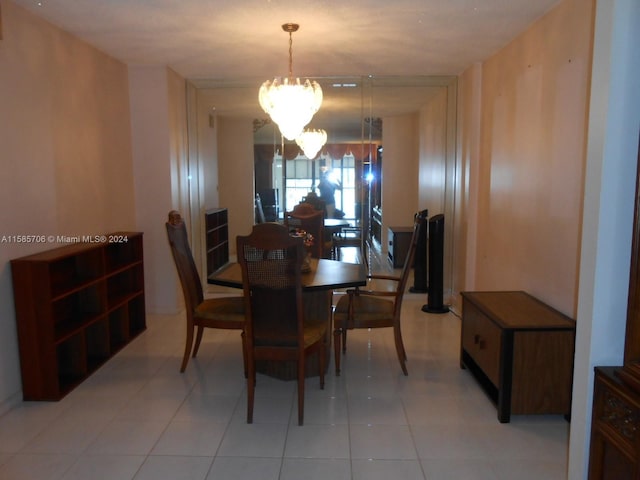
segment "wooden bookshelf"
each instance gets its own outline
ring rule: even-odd
[[[11,261],[16,317],[20,355],[24,400],[59,400],[146,328],[144,293],[144,277],[142,232],[118,232],[103,237],[107,240],[93,243],[77,243],[16,259]]]
[[[226,208],[209,209],[205,213],[206,239],[206,247],[207,277],[229,262],[228,220],[228,212]]]

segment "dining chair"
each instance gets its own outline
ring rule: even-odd
[[[284,225],[272,223],[254,225],[251,235],[237,237],[237,254],[242,273],[246,316],[244,342],[247,355],[247,422],[252,424],[256,381],[256,361],[295,361],[297,366],[298,424],[303,425],[304,411],[305,359],[312,354],[318,354],[320,387],[324,389],[325,353],[328,332],[327,321],[316,324],[305,324],[302,291],[301,268],[305,252],[302,238],[291,236]]]
[[[255,223],[264,223],[267,221],[266,220],[263,207],[261,198],[259,193],[257,193],[255,197]]]
[[[186,311],[186,343],[180,372],[184,372],[188,363],[190,354],[193,346],[193,357],[195,358],[199,349],[203,335],[204,328],[229,329],[237,329],[242,331],[244,327],[244,303],[241,296],[234,296],[204,299],[202,284],[193,257],[189,243],[185,224],[179,212],[172,210],[168,215],[166,226],[169,244],[176,267],[183,292]],[[197,327],[197,332],[194,346],[194,332]]]
[[[347,226],[341,227],[338,232],[334,234],[332,240],[333,244],[334,258],[339,261],[341,257],[341,249],[347,247],[354,247],[359,249],[360,257],[364,260],[366,259],[365,250],[364,239],[362,235],[362,228],[359,226]]]
[[[305,208],[286,212],[285,219],[285,224],[290,230],[295,229],[301,229],[312,235],[314,240],[313,244],[310,248],[311,256],[315,258],[325,258],[330,256],[332,245],[330,238],[329,243],[325,245],[324,232],[324,212],[313,209],[309,211]]]
[[[316,210],[320,210],[324,212],[325,218],[327,217],[326,205],[325,201],[320,198],[315,192],[310,192],[303,198],[301,203],[307,203],[312,205]]]
[[[420,227],[425,223],[421,221],[421,214],[416,214],[414,220],[413,231],[410,244],[400,276],[377,274],[368,274],[368,280],[392,282],[396,289],[391,290],[377,290],[357,288],[347,290],[347,294],[340,298],[334,311],[334,346],[336,375],[340,375],[341,345],[343,354],[346,353],[347,330],[358,328],[382,328],[389,327],[393,328],[395,346],[398,359],[404,375],[409,375],[406,365],[407,357],[401,334],[401,312],[403,295],[407,287],[408,278],[413,263]]]

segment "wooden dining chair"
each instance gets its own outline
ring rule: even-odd
[[[313,209],[310,211],[299,209],[298,211],[294,210],[286,213],[285,218],[285,224],[290,230],[295,229],[300,229],[305,231],[313,236],[314,240],[313,244],[310,248],[311,256],[315,258],[325,258],[330,255],[331,243],[325,246],[324,231],[324,212]],[[329,247],[329,254],[325,251]]]
[[[358,249],[359,256],[364,262],[366,259],[365,241],[362,235],[362,227],[358,226],[346,226],[341,228],[338,232],[334,234],[332,238],[334,255],[333,255],[336,260],[341,260],[341,248],[354,247]]]
[[[186,311],[186,340],[184,354],[180,370],[184,372],[188,363],[190,354],[193,346],[193,358],[197,355],[203,335],[204,328],[229,329],[237,329],[242,331],[244,327],[244,304],[241,296],[232,296],[208,299],[204,299],[202,284],[194,261],[189,243],[185,224],[179,212],[172,210],[168,215],[166,226],[169,244],[176,267],[183,292]],[[197,327],[197,332],[194,346],[194,332]]]
[[[393,328],[395,346],[398,359],[404,375],[409,375],[406,365],[407,357],[401,334],[401,312],[403,295],[406,289],[410,271],[412,267],[420,228],[424,223],[418,213],[414,220],[413,231],[410,244],[400,276],[373,274],[368,275],[368,280],[387,281],[394,283],[395,289],[385,291],[356,288],[347,290],[347,294],[338,300],[334,313],[334,346],[336,375],[340,375],[341,345],[343,354],[346,353],[347,330],[358,328],[382,328],[389,327]]]
[[[298,423],[302,426],[304,414],[305,359],[312,354],[318,354],[320,387],[324,389],[325,354],[327,334],[327,322],[316,324],[305,323],[302,293],[301,274],[302,263],[305,252],[302,238],[290,236],[286,226],[274,223],[254,225],[251,235],[237,237],[237,253],[242,272],[246,317],[244,338],[247,357],[247,423],[252,423],[256,381],[256,361],[295,361],[297,365]]]

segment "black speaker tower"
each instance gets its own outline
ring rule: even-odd
[[[444,257],[444,214],[438,214],[429,219],[428,242],[428,303],[422,307],[422,311],[429,313],[448,313],[449,307],[443,304],[443,279]]]
[[[428,210],[424,209],[418,213],[420,225],[419,226],[418,237],[416,245],[416,250],[414,256],[414,285],[410,288],[410,292],[415,293],[428,293],[427,280],[427,226]]]

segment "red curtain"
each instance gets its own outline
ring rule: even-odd
[[[374,158],[378,145],[373,143],[356,143],[352,144],[327,144],[321,150],[320,155],[327,153],[334,159],[342,157],[347,154],[352,154],[357,161],[363,161],[368,159],[370,154]],[[271,163],[273,159],[274,153],[274,145],[255,145],[254,148],[255,161],[257,166],[263,162]],[[284,145],[284,156],[286,160],[291,160],[297,157],[301,152],[300,148],[294,143],[288,143]],[[275,146],[275,148],[279,150],[281,146]]]

